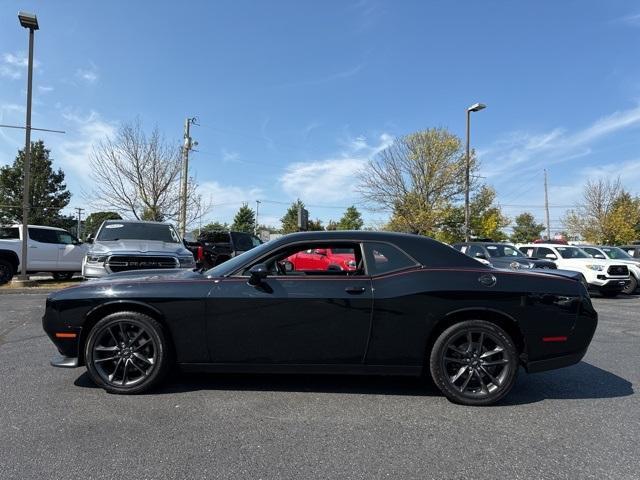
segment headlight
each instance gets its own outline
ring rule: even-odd
[[[86,257],[86,262],[89,263],[96,264],[100,263],[100,264],[105,262],[107,258],[107,255],[98,255],[88,254]]]
[[[194,257],[193,256],[185,257],[179,257],[179,262],[181,267],[189,267],[194,265],[195,263]]]
[[[604,265],[592,264],[587,264],[586,267],[592,270],[597,271],[604,271],[605,267]]]

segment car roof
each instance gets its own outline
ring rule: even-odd
[[[170,225],[169,223],[163,222],[154,221],[134,220],[116,220],[112,219],[110,220],[106,220],[102,223],[109,224],[127,223],[134,224],[149,224],[166,225]]]
[[[28,228],[40,228],[45,229],[62,231],[66,231],[65,229],[58,227],[39,225],[34,225],[30,224],[29,223]],[[2,225],[2,227],[7,228],[23,227],[22,226],[22,224],[13,224],[11,225]]]

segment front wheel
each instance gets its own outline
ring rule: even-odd
[[[638,286],[638,281],[634,276],[630,276],[630,281],[623,290],[624,295],[625,294],[630,295],[634,293]]]
[[[10,282],[13,277],[14,273],[14,269],[12,264],[5,260],[0,259],[0,285]]]
[[[134,394],[148,390],[161,381],[169,368],[169,346],[162,327],[157,321],[146,315],[136,312],[118,312],[109,315],[98,322],[90,332],[85,347],[85,357],[88,372],[95,383],[111,393]]]
[[[437,339],[430,353],[430,369],[434,382],[449,400],[458,404],[474,406],[490,405],[502,399],[511,389],[515,383],[519,365],[517,349],[511,337],[501,328],[495,324],[482,320],[470,320],[458,323],[446,329]]]

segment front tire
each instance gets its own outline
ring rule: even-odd
[[[151,389],[163,379],[169,368],[169,345],[162,327],[157,321],[146,315],[136,312],[118,312],[109,315],[100,320],[89,333],[85,347],[85,355],[87,371],[95,383],[110,393],[127,394],[137,394]]]
[[[450,401],[459,404],[473,406],[481,406],[493,404],[509,393],[515,383],[519,366],[518,352],[512,338],[500,327],[493,323],[482,320],[467,320],[448,327],[437,339],[430,353],[430,371],[435,384]]]
[[[636,290],[638,286],[638,280],[632,275],[631,274],[629,284],[623,289],[623,293],[628,295],[632,295]]]
[[[13,265],[9,262],[5,260],[0,259],[0,285],[10,282],[14,275],[14,269]]]

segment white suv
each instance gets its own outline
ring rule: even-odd
[[[559,244],[526,244],[518,247],[527,257],[538,258],[546,258],[554,261],[559,269],[578,272],[582,274],[590,289],[598,290],[603,296],[614,297],[624,290],[630,281],[629,270],[625,263],[618,261],[593,258],[579,247]]]

